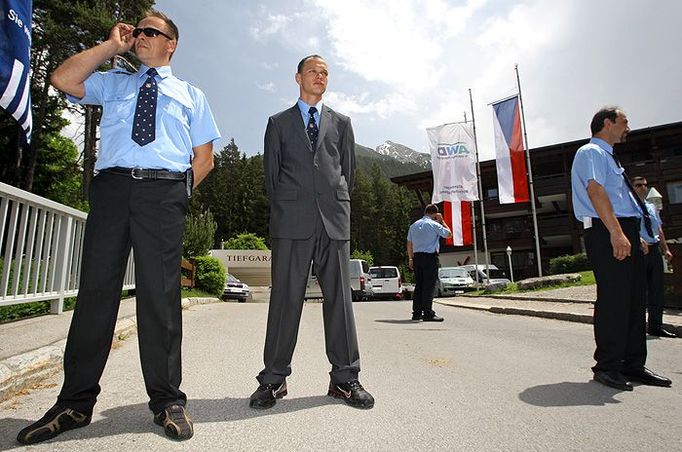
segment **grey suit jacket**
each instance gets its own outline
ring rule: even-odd
[[[311,237],[314,231],[315,216],[319,213],[327,233],[332,240],[350,240],[350,195],[355,167],[354,138],[350,118],[335,112],[326,106],[322,107],[319,132],[316,150],[312,149],[298,105],[294,106],[270,117],[266,128],[264,148],[264,165],[266,188],[271,201],[270,220],[270,233],[272,238],[295,239],[306,239]]]

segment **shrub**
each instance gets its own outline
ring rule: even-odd
[[[224,249],[237,250],[268,250],[265,240],[253,233],[242,233],[228,240],[224,245]]]
[[[196,274],[195,278],[196,284],[196,288],[216,296],[222,295],[226,279],[226,273],[225,269],[219,260],[211,256],[199,256],[194,259],[196,267]]]
[[[207,211],[198,215],[188,214],[185,219],[185,231],[183,239],[183,256],[189,258],[206,255],[213,245],[215,233],[217,228],[217,224],[214,220],[211,212]]]
[[[366,261],[370,267],[374,265],[374,261],[372,253],[369,251],[357,250],[356,248],[351,254],[351,258],[354,259],[362,259]]]
[[[550,274],[558,274],[579,272],[592,269],[591,265],[585,253],[581,253],[574,255],[565,255],[550,259]]]

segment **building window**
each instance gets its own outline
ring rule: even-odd
[[[670,204],[677,204],[682,203],[682,182],[671,182],[666,184],[667,188],[668,196],[668,200]]]
[[[497,199],[498,199],[498,188],[488,188],[490,189],[486,189],[485,193],[486,195],[486,199],[492,199],[490,200]]]

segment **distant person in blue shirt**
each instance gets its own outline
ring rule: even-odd
[[[647,244],[640,239],[640,220],[644,221],[645,227],[652,227],[613,149],[614,144],[625,142],[629,130],[627,115],[618,107],[605,107],[596,113],[591,122],[592,140],[577,150],[571,171],[572,191],[572,201],[575,217],[583,224],[585,247],[595,275],[597,290],[593,321],[596,346],[594,357],[596,364],[593,368],[594,380],[607,386],[626,391],[634,390],[631,382],[657,386],[670,386],[672,381],[654,373],[645,367],[647,352],[645,326],[645,305],[643,297],[643,253],[647,251]]]
[[[107,40],[66,60],[52,75],[51,83],[77,103],[103,106],[100,129],[101,137],[95,176],[89,188],[90,210],[85,230],[79,293],[66,345],[64,360],[64,382],[56,404],[38,421],[20,432],[17,439],[23,444],[32,444],[52,438],[65,431],[89,425],[100,388],[99,383],[111,346],[126,264],[132,247],[135,257],[137,320],[141,364],[154,422],[163,427],[167,436],[181,441],[193,436],[193,424],[185,412],[186,396],[180,389],[182,322],[180,288],[180,270],[185,215],[188,205],[188,193],[213,169],[213,143],[220,136],[205,96],[200,90],[173,75],[169,63],[178,43],[179,29],[165,14],[151,10],[136,26],[120,23],[113,27]],[[142,65],[136,74],[122,71],[94,72],[104,63],[133,48]]]
[[[649,335],[668,338],[675,338],[675,334],[663,328],[664,279],[663,256],[669,264],[673,257],[666,242],[662,227],[662,222],[654,204],[645,200],[648,192],[648,186],[647,179],[642,176],[635,176],[631,181],[636,193],[645,204],[651,218],[653,235],[650,235],[643,225],[640,229],[640,236],[647,242],[649,251],[644,258],[644,271],[646,278],[645,286],[646,296],[646,303],[648,314],[647,331]]]
[[[424,216],[410,226],[407,238],[407,250],[409,261],[409,268],[413,269],[415,277],[415,288],[413,294],[413,309],[412,320],[434,321],[439,322],[445,319],[436,315],[432,308],[433,296],[438,277],[438,255],[440,238],[447,238],[453,235],[445,223],[436,205],[430,204],[425,207]]]

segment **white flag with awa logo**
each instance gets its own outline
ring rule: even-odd
[[[432,199],[432,203],[436,204],[442,201],[474,201],[479,199],[475,159],[476,153],[473,129],[473,123],[453,123],[426,129],[429,141],[434,185]]]

